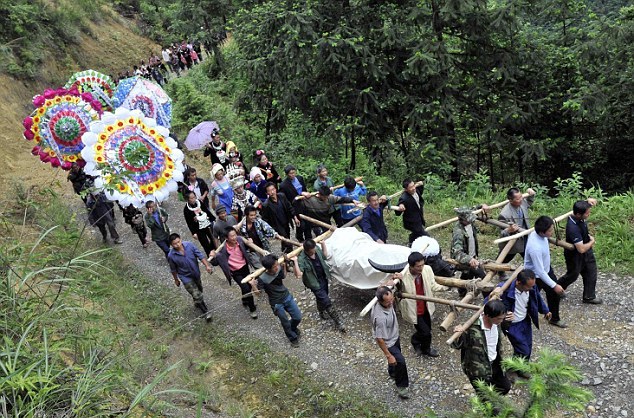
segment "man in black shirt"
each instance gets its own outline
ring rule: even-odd
[[[279,319],[286,335],[293,347],[299,347],[300,330],[298,328],[302,318],[301,312],[294,298],[287,288],[282,284],[285,277],[284,270],[278,262],[276,256],[269,254],[262,258],[261,262],[266,271],[260,275],[256,282],[255,279],[250,282],[255,292],[258,291],[258,287],[262,287],[268,296],[273,312]],[[287,316],[290,315],[290,320]]]
[[[586,201],[577,201],[573,207],[573,215],[568,218],[566,229],[566,241],[574,245],[575,250],[564,250],[564,254],[566,262],[567,270],[566,274],[559,279],[558,283],[564,290],[575,281],[580,274],[582,276],[584,288],[583,293],[583,303],[596,304],[603,304],[602,299],[596,297],[595,289],[597,278],[597,268],[593,248],[595,241],[594,237],[589,234],[586,219],[590,216],[591,208],[598,202],[591,198]]]
[[[286,238],[290,238],[290,224],[294,221],[296,226],[299,226],[300,222],[296,215],[295,210],[287,198],[283,193],[278,193],[275,183],[270,182],[264,187],[268,196],[267,201],[263,204],[261,214],[262,218],[281,236]],[[293,250],[292,245],[282,242],[282,251],[287,253]]]

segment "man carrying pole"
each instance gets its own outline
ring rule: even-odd
[[[404,357],[401,352],[398,321],[393,307],[394,301],[394,296],[391,290],[386,286],[380,286],[376,292],[376,297],[378,301],[373,307],[371,313],[371,317],[373,336],[381,350],[386,357],[388,364],[388,374],[395,379],[398,396],[403,399],[409,399],[409,380],[406,362]]]
[[[455,210],[458,216],[458,222],[455,223],[452,236],[452,242],[451,249],[453,258],[460,263],[459,267],[462,271],[461,280],[471,280],[476,277],[479,278],[484,278],[486,274],[478,259],[478,247],[477,232],[473,224],[476,220],[476,216],[470,207],[462,207]],[[460,297],[464,297],[466,293],[466,289],[460,288],[459,293]]]
[[[567,325],[560,320],[559,310],[560,296],[564,293],[564,289],[557,283],[557,279],[552,268],[550,261],[550,251],[548,238],[552,237],[554,230],[554,223],[553,219],[547,216],[540,216],[535,223],[534,229],[528,237],[525,249],[525,268],[534,272],[537,279],[537,286],[545,291],[548,306],[552,314],[549,324],[562,328],[567,328]]]
[[[411,338],[412,345],[417,356],[425,355],[431,357],[438,357],[439,353],[436,349],[431,347],[432,336],[431,329],[431,319],[435,310],[435,306],[433,302],[429,302],[422,300],[402,299],[398,302],[402,317],[405,321],[414,325],[415,331]],[[408,258],[408,263],[409,267],[403,275],[396,273],[394,278],[399,278],[400,282],[397,285],[398,289],[402,292],[423,296],[434,297],[434,291],[444,291],[450,288],[437,284],[434,278],[434,274],[431,267],[425,265],[424,256],[418,252],[412,252]]]
[[[597,270],[596,261],[593,250],[595,240],[593,236],[589,235],[588,228],[586,221],[590,214],[592,208],[598,202],[594,199],[589,199],[586,201],[577,201],[573,207],[573,215],[568,217],[566,229],[566,241],[574,245],[574,250],[564,250],[564,256],[566,261],[567,271],[565,275],[560,278],[558,282],[564,290],[575,281],[581,274],[583,281],[583,298],[581,302],[591,304],[603,304],[602,299],[596,297],[595,291],[597,278]]]
[[[530,228],[528,210],[533,204],[535,197],[535,191],[531,188],[527,189],[528,196],[526,200],[518,188],[513,187],[508,190],[507,195],[508,203],[503,207],[497,219],[504,222],[510,224],[503,229],[502,228],[500,236],[505,237],[515,234],[521,230]],[[522,237],[515,242],[516,243],[502,262],[508,264],[518,253],[524,258],[524,250],[526,241],[526,237]],[[500,244],[500,252],[504,246],[504,244]]]

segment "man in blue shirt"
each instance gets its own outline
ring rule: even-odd
[[[339,197],[348,197],[358,201],[360,197],[366,195],[367,190],[362,181],[356,182],[352,176],[347,176],[344,180],[344,187],[336,189],[333,194]],[[344,205],[346,204],[340,206],[341,217],[344,224],[360,215],[362,210],[354,208],[354,205]]]
[[[383,211],[388,203],[385,195],[379,197],[377,192],[373,191],[368,193],[367,198],[368,205],[363,212],[363,218],[359,224],[363,232],[367,233],[376,242],[382,244],[387,243],[388,233],[385,223]]]
[[[599,304],[603,303],[602,299],[596,297],[595,291],[597,278],[597,268],[593,248],[595,241],[594,237],[589,234],[588,227],[586,221],[590,214],[592,206],[596,204],[596,199],[589,199],[586,201],[577,201],[573,206],[573,215],[568,218],[566,229],[566,241],[574,245],[574,250],[564,250],[564,254],[566,262],[567,270],[566,274],[559,279],[558,283],[565,289],[575,281],[581,274],[583,281],[583,303],[595,304]]]
[[[194,305],[202,311],[207,321],[211,321],[212,315],[205,304],[202,292],[203,292],[200,269],[199,270],[198,260],[202,261],[208,273],[212,273],[212,268],[203,254],[193,243],[181,240],[181,238],[178,234],[174,233],[169,236],[169,240],[171,248],[167,256],[173,278],[177,287],[182,283],[194,301]]]

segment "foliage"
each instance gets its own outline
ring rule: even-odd
[[[80,32],[86,29],[89,20],[98,21],[101,17],[101,0],[80,0],[76,1],[64,0],[56,2],[52,2],[41,0],[1,0],[0,5],[0,70],[16,77],[34,78],[38,73],[38,67],[50,53],[55,57],[64,57],[69,48],[79,48]]]
[[[149,410],[159,395],[170,392],[155,390],[155,386],[173,369],[168,368],[156,376],[152,383],[134,393],[138,386],[120,366],[122,358],[110,335],[100,334],[99,326],[93,323],[98,314],[86,304],[86,296],[95,281],[115,274],[107,265],[107,253],[102,249],[79,252],[77,244],[81,238],[81,232],[74,226],[68,212],[54,194],[44,193],[47,202],[40,197],[33,220],[38,224],[17,226],[9,217],[3,218],[2,229],[3,241],[0,247],[0,314],[3,336],[0,342],[0,407],[6,416],[15,417],[40,416],[44,413],[63,416],[90,417],[126,415],[123,410],[136,412],[140,404]],[[26,242],[25,228],[42,227],[42,232],[34,242]],[[62,216],[64,228],[57,223]]]

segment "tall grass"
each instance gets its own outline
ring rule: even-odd
[[[105,249],[77,251],[81,235],[59,200],[53,196],[50,206],[41,201],[33,218],[39,223],[18,225],[27,218],[5,218],[0,229],[3,238],[0,247],[0,417],[66,416],[81,417],[125,416],[142,405],[146,408],[151,407],[159,395],[176,392],[172,390],[157,391],[155,387],[172,369],[159,373],[150,384],[143,388],[131,381],[129,374],[120,367],[121,353],[109,340],[92,331],[97,327],[86,292],[95,279],[115,274],[103,262],[109,257]],[[65,222],[57,224],[63,213],[67,213]],[[35,236],[30,242],[26,231],[32,231]]]

